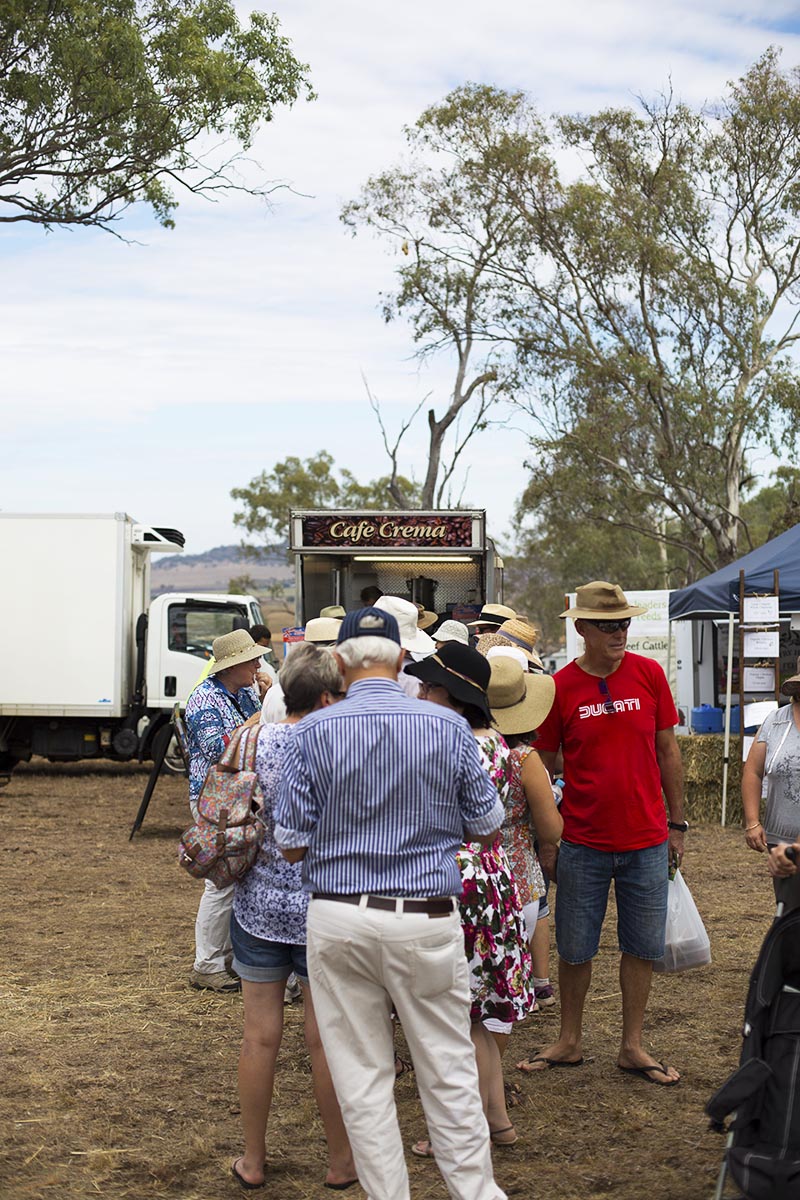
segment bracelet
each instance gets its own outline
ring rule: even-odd
[[[745,832],[751,831],[761,825],[761,821],[757,821],[753,824],[745,827]]]

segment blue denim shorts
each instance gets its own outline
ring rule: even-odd
[[[558,855],[555,923],[558,954],[565,962],[577,965],[591,960],[597,953],[611,882],[613,878],[618,914],[617,929],[620,952],[642,959],[657,961],[664,953],[668,889],[668,840],[645,849],[616,853],[562,841]]]
[[[267,982],[278,982],[286,980],[293,971],[302,983],[308,983],[308,971],[305,945],[266,940],[252,935],[244,930],[232,913],[230,932],[233,951],[232,969],[245,981],[258,983]]]

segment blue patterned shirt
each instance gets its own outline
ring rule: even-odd
[[[215,676],[209,676],[198,685],[187,700],[185,719],[190,753],[189,772],[190,804],[196,804],[209,769],[220,759],[232,731],[261,708],[254,688],[244,687],[237,692],[235,698]]]
[[[468,723],[451,709],[406,697],[398,684],[388,679],[370,678],[352,683],[344,701],[303,718],[285,749],[282,780],[275,809],[275,840],[285,848],[309,847],[301,867],[305,891],[351,894],[367,892],[392,896],[448,896],[460,894],[462,886],[455,853],[469,835],[481,837],[499,828],[505,815],[502,803],[480,760],[477,744]]]

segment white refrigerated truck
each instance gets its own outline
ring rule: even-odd
[[[170,713],[177,702],[183,705],[210,654],[212,639],[223,633],[264,621],[257,600],[251,596],[202,593],[167,593],[150,600],[150,563],[153,552],[182,553],[185,538],[176,530],[140,524],[124,513],[63,515],[0,513],[0,776],[7,775],[18,762],[37,754],[56,762],[89,758],[150,759],[161,730],[168,737]]]

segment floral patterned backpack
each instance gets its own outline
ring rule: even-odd
[[[260,789],[255,771],[255,760],[259,729],[247,728],[239,737],[233,736],[218,763],[210,768],[199,797],[197,821],[182,834],[178,850],[178,861],[194,878],[210,878],[218,888],[223,888],[243,877],[256,860],[266,829],[255,813],[260,806]]]

